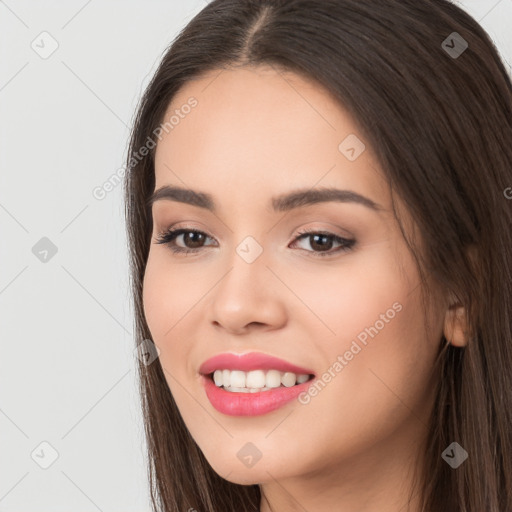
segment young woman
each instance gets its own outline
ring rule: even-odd
[[[182,30],[163,58],[139,105],[127,156],[126,205],[137,338],[159,356],[140,360],[140,378],[153,507],[164,512],[290,511],[389,512],[512,512],[512,83],[491,39],[475,20],[447,0],[213,0]]]

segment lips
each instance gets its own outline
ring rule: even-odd
[[[281,387],[254,393],[230,392],[216,386],[213,381],[205,376],[201,375],[202,385],[208,399],[213,407],[219,412],[226,415],[242,417],[264,415],[276,410],[294,401],[301,394],[307,392],[308,387],[313,384],[314,380],[310,380],[304,383],[289,387]]]
[[[253,370],[268,370],[273,369],[285,372],[292,372],[296,374],[315,374],[311,369],[298,366],[279,358],[258,352],[252,352],[243,354],[227,353],[223,353],[215,356],[203,362],[198,371],[203,375],[207,375],[219,369],[240,370],[247,372]]]
[[[313,382],[315,373],[310,369],[296,365],[282,359],[259,352],[252,352],[244,354],[224,353],[215,356],[203,362],[199,369],[202,385],[207,397],[214,408],[224,414],[234,416],[252,416],[266,414],[284,406],[294,400],[297,396],[305,391]],[[216,370],[240,370],[246,372],[254,370],[277,370],[283,372],[289,372],[299,375],[313,375],[313,379],[303,383],[297,383],[290,387],[282,386],[257,392],[229,391],[216,385],[210,375]]]

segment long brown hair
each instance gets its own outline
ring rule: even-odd
[[[174,95],[186,82],[212,70],[245,65],[268,65],[312,78],[331,92],[356,120],[361,132],[374,150],[392,190],[405,202],[421,235],[421,252],[417,241],[406,239],[423,275],[435,275],[467,310],[470,338],[466,348],[453,347],[444,337],[440,341],[437,397],[428,430],[428,448],[420,491],[423,512],[512,512],[512,188],[512,84],[491,38],[469,14],[447,0],[213,0],[183,28],[166,52],[138,105],[128,151],[125,196],[137,343],[151,338],[142,307],[142,287],[152,231],[152,217],[146,201],[155,187],[154,158],[155,134]],[[229,482],[215,473],[190,435],[173,399],[158,359],[151,365],[139,364],[140,390],[149,458],[148,474],[153,507],[164,512],[183,512],[193,507],[197,512],[259,511],[261,496],[259,485],[240,485]],[[455,440],[470,454],[467,460],[455,470],[442,460],[441,453]],[[150,148],[146,157],[140,157],[142,147]]]

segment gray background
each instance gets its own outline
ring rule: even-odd
[[[206,0],[177,1],[90,1],[46,2],[43,6],[34,1],[0,1],[0,137],[3,143],[0,153],[0,313],[0,512],[15,511],[149,511],[144,437],[137,393],[132,315],[128,284],[128,270],[121,184],[98,200],[92,193],[121,168],[136,104],[165,50],[177,33],[206,4]],[[468,0],[458,3],[483,25],[495,42],[509,70],[512,57],[512,4],[512,0]],[[53,44],[59,47],[48,57]]]

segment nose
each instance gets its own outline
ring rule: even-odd
[[[270,330],[277,329],[285,325],[287,317],[285,304],[286,294],[286,288],[275,275],[275,269],[271,270],[268,266],[268,262],[263,253],[253,261],[247,260],[235,253],[234,257],[229,259],[230,266],[213,290],[210,298],[209,311],[210,321],[217,327],[222,328],[231,334],[242,334],[250,332],[255,329],[262,330]]]

